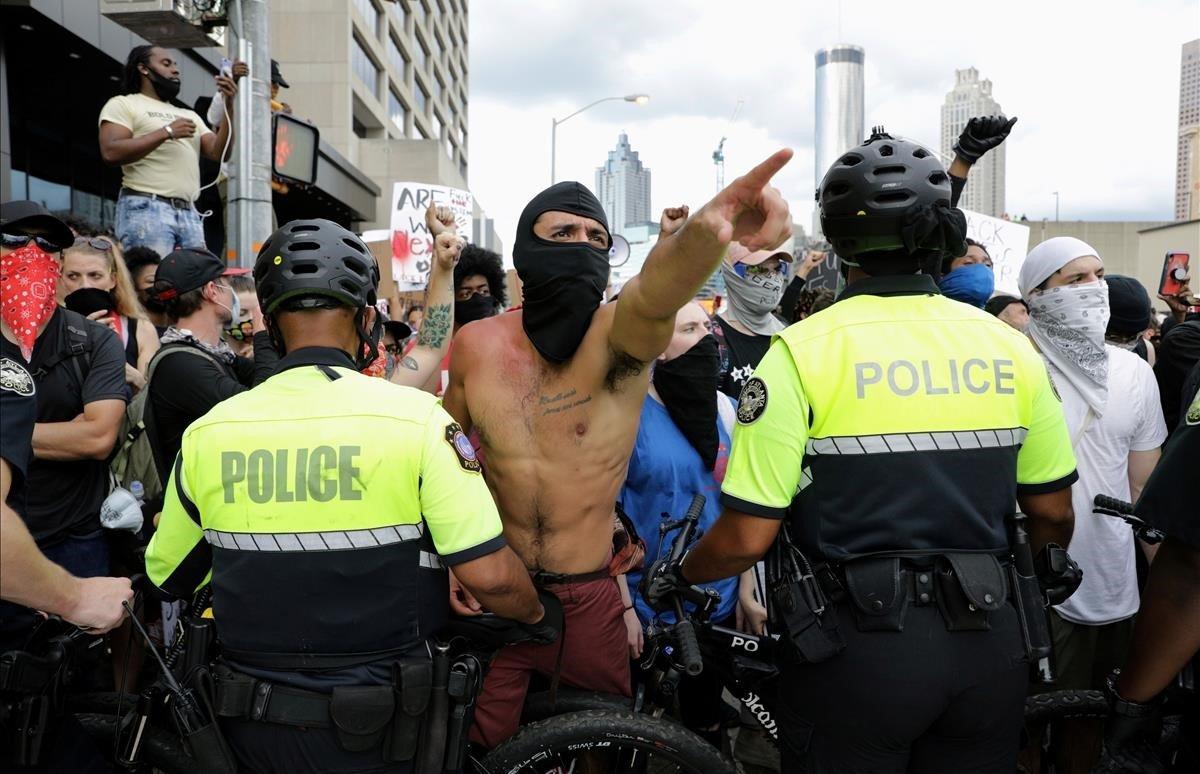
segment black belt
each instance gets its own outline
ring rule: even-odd
[[[575,574],[554,573],[543,570],[534,571],[530,573],[531,579],[535,586],[542,587],[553,585],[562,585],[579,584],[610,577],[612,577],[607,567],[595,571]]]
[[[216,712],[219,717],[246,719],[295,726],[325,728],[332,726],[330,715],[330,695],[286,686],[255,678],[219,665],[213,673],[216,680]]]
[[[900,583],[909,602],[919,605],[933,604],[938,595],[934,567],[923,562],[914,562],[910,564],[903,564],[900,569]],[[824,563],[814,566],[813,575],[830,601],[839,602],[847,598],[846,582],[842,566],[838,564]],[[1007,566],[1010,560],[1002,559],[1001,566]]]
[[[172,197],[151,193],[138,191],[133,189],[122,187],[119,192],[119,196],[131,196],[151,199],[163,202],[176,209],[185,210],[194,208],[191,200],[180,197]]]

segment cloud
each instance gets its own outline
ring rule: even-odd
[[[623,129],[653,174],[652,211],[683,202],[698,206],[714,194],[716,170],[710,156],[724,135],[727,181],[785,144],[796,148],[796,158],[775,178],[802,226],[810,228],[816,175],[812,154],[815,50],[839,42],[838,5],[780,1],[731,4],[695,0],[587,2],[583,0],[490,0],[471,5],[470,185],[509,247],[520,208],[549,182],[550,122],[600,97],[646,91],[650,104],[605,103],[558,127],[557,177],[594,184],[594,172]],[[1149,220],[1170,219],[1173,203],[1180,45],[1195,35],[1195,0],[1166,0],[1111,7],[1075,0],[1052,3],[1016,0],[1003,6],[975,6],[954,2],[879,3],[847,0],[840,4],[840,39],[865,47],[865,121],[938,148],[941,106],[957,68],[977,66],[1005,111],[1021,118],[1007,146],[1007,209],[1037,219],[1054,216],[1053,191],[1060,191],[1063,218]],[[737,122],[728,120],[739,100],[745,101]]]

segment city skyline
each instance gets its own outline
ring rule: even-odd
[[[632,149],[626,132],[622,131],[618,136],[616,147],[608,152],[606,162],[595,170],[595,193],[605,211],[610,232],[616,234],[623,234],[629,226],[650,222],[651,180],[651,171],[641,160],[638,152]]]
[[[1200,38],[1184,43],[1181,49],[1178,124],[1178,140],[1175,171],[1176,175],[1174,219],[1183,220],[1200,217]]]
[[[993,96],[991,79],[981,79],[975,66],[955,70],[955,85],[946,95],[941,111],[941,133],[940,152],[947,167],[954,157],[953,146],[971,117],[1003,114],[1002,107]],[[994,217],[1001,217],[1005,212],[1005,174],[1008,142],[987,153],[973,165],[966,186],[958,203],[960,207]]]

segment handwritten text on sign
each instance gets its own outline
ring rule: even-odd
[[[411,182],[394,183],[391,220],[393,264],[393,277],[401,291],[421,289],[425,286],[434,255],[433,241],[425,222],[426,212],[430,204],[450,207],[454,213],[459,237],[469,239],[472,234],[473,196],[467,191],[451,187]]]
[[[966,214],[968,229],[967,236],[984,245],[993,262],[996,292],[1019,296],[1017,285],[1017,279],[1028,250],[1030,231],[1029,227],[1020,223],[992,217],[968,210],[962,210]]]

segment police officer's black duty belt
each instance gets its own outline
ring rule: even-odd
[[[218,716],[237,719],[245,719],[294,726],[326,728],[331,726],[329,695],[290,687],[261,680],[224,668],[217,669],[216,711]]]

